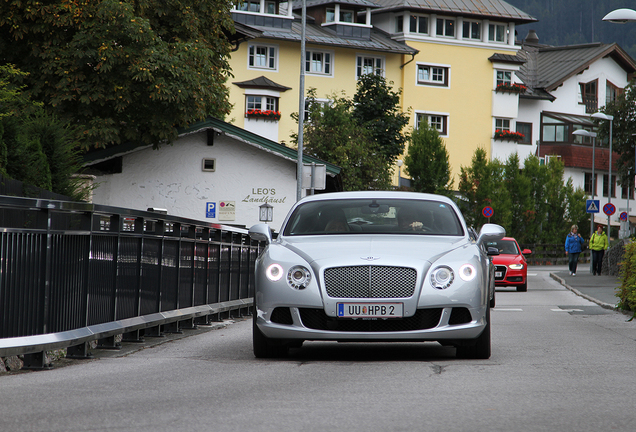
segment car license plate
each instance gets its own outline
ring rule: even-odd
[[[337,303],[337,316],[343,318],[403,318],[403,303]]]
[[[503,272],[499,271],[497,272],[495,272],[495,277],[498,278],[502,278],[503,276]]]

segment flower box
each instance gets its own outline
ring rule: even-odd
[[[248,110],[245,115],[247,118],[251,118],[268,120],[277,121],[281,119],[281,113],[278,111],[253,109],[255,110]]]
[[[494,139],[499,140],[517,141],[516,142],[523,140],[525,137],[525,135],[519,132],[515,132],[507,130],[496,130],[495,133]]]
[[[502,83],[498,85],[497,86],[495,90],[497,92],[519,93],[523,93],[527,90],[527,86],[523,85],[524,84],[512,83]]]

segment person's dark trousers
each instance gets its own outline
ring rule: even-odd
[[[576,273],[578,262],[578,260],[580,253],[570,253],[568,254],[569,258],[569,269],[571,273]]]
[[[597,275],[596,274],[600,275],[602,270],[602,266],[604,254],[604,250],[592,250],[593,260],[593,274]]]

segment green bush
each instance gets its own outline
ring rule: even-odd
[[[623,260],[620,264],[621,268],[621,284],[618,292],[616,295],[619,297],[618,308],[623,310],[634,311],[636,316],[636,242],[632,242],[625,245],[625,251]]]

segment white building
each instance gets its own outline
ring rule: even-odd
[[[608,190],[611,190],[611,203],[618,209],[611,219],[612,226],[619,225],[619,210],[627,207],[627,198],[634,201],[634,191],[616,185],[616,163],[619,157],[615,152],[612,157],[612,181],[609,180],[609,143],[597,141],[593,152],[591,138],[572,135],[578,129],[595,131],[596,127],[590,116],[622,93],[636,71],[636,63],[619,45],[596,43],[556,47],[540,45],[535,32],[531,31],[516,56],[521,63],[513,80],[524,84],[528,88],[520,93],[518,111],[510,110],[511,116],[501,118],[507,121],[508,130],[524,134],[521,140],[492,140],[492,156],[504,161],[512,153],[517,152],[522,162],[529,155],[537,155],[545,161],[552,157],[561,159],[565,167],[565,178],[571,177],[575,187],[583,187],[589,198],[599,199],[601,209],[609,200]],[[595,222],[607,224],[607,216],[602,211],[595,215]],[[594,152],[596,182],[592,182],[592,165]]]
[[[167,210],[168,214],[220,224],[250,226],[259,222],[259,207],[266,203],[273,207],[273,220],[270,225],[277,231],[291,207],[296,201],[296,190],[297,151],[219,120],[209,119],[181,132],[178,139],[171,145],[162,145],[157,151],[150,146],[121,145],[115,148],[96,151],[85,155],[85,166],[96,176],[93,203],[142,210],[158,208]],[[335,178],[340,171],[339,167],[305,155],[303,163],[326,164],[328,189],[336,190]]]

